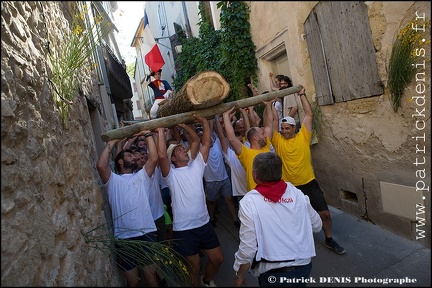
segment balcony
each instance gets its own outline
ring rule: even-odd
[[[108,46],[104,45],[102,48],[103,54],[108,75],[108,79],[112,97],[118,99],[113,99],[115,103],[123,103],[123,100],[130,100],[133,96],[130,80],[128,75],[120,62]],[[119,109],[121,112],[125,108]]]

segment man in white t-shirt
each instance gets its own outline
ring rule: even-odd
[[[156,242],[156,228],[151,211],[148,194],[150,190],[154,180],[153,176],[158,159],[155,143],[152,137],[148,136],[150,131],[144,130],[134,136],[147,135],[145,139],[149,150],[149,157],[143,168],[137,172],[136,171],[138,165],[135,157],[131,150],[127,149],[119,152],[115,159],[115,166],[118,174],[112,172],[109,163],[112,149],[120,139],[116,139],[108,141],[107,146],[101,154],[97,163],[97,169],[108,195],[109,202],[111,207],[114,230],[114,235],[115,239],[142,241],[143,243],[140,249],[146,249],[146,241],[152,242]],[[139,277],[138,262],[143,260],[135,257],[140,252],[131,253],[131,247],[126,247],[116,243],[116,250],[120,264],[119,265],[124,272],[128,287],[136,287],[139,283]],[[158,286],[158,283],[155,264],[150,264],[143,267],[144,279],[146,286],[153,287]]]
[[[151,210],[155,223],[157,230],[157,241],[160,242],[164,241],[168,239],[166,232],[164,212],[165,212],[163,200],[161,190],[160,184],[161,180],[161,174],[160,169],[156,166],[154,174],[154,179],[153,183],[148,191],[148,196]],[[143,168],[148,159],[146,148],[138,148],[134,153],[138,166],[136,172]]]
[[[229,146],[229,142],[224,133],[223,126],[222,128],[223,122],[218,121],[221,119],[219,115],[215,115],[215,130],[219,139],[224,157],[231,171],[230,176],[231,174],[232,193],[233,197],[237,197],[238,201],[248,192],[247,187],[246,176],[246,172],[243,166],[237,156],[234,150]],[[239,133],[235,132],[236,137],[241,141],[241,136]]]
[[[311,257],[316,256],[313,233],[319,232],[323,226],[320,216],[312,207],[307,196],[289,182],[282,181],[282,160],[277,154],[270,152],[265,152],[257,155],[254,160],[252,171],[254,180],[257,184],[255,188],[248,192],[240,202],[239,216],[241,221],[239,250],[235,253],[235,261],[233,267],[235,274],[234,287],[241,287],[245,282],[245,276],[248,270],[252,267],[253,274],[258,277],[260,287],[267,287],[274,283],[271,279],[291,279],[293,284],[282,285],[298,287],[307,285],[303,280],[309,278],[312,267]]]
[[[188,125],[182,124],[177,125],[186,130],[190,137],[188,150],[181,144],[172,144],[166,149],[165,128],[158,128],[158,146],[159,164],[162,174],[170,190],[172,202],[173,220],[173,233],[174,249],[186,258],[192,267],[193,279],[192,287],[204,286],[215,287],[213,279],[224,259],[219,240],[210,222],[210,218],[207,209],[203,181],[204,171],[209,154],[211,143],[211,138],[209,125],[206,119],[202,117],[195,117],[203,126],[203,134],[202,139],[196,134],[195,129]],[[205,274],[200,278],[200,250],[204,251],[208,258],[205,269]]]
[[[204,175],[205,182],[204,184],[207,201],[207,204],[211,222],[213,226],[215,226],[216,220],[215,214],[216,202],[220,195],[224,197],[225,203],[227,204],[228,210],[231,215],[235,227],[239,229],[240,225],[234,205],[232,188],[230,179],[228,176],[224,162],[224,158],[220,141],[215,132],[212,132],[212,145],[210,149],[207,164],[205,168]],[[211,127],[214,126],[214,120],[210,120]]]

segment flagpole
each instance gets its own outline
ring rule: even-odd
[[[166,36],[162,37],[158,37],[153,39],[157,42],[156,43],[170,50],[172,50],[172,48],[165,45],[159,42],[159,40],[164,39],[170,38],[169,36]]]

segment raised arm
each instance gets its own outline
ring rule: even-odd
[[[248,83],[247,86],[250,90],[251,91],[253,96],[257,96],[258,94],[258,93],[255,87],[250,83]]]
[[[279,116],[277,111],[276,110],[275,105],[271,105],[272,112],[273,118],[272,124],[273,130],[274,131],[279,132],[279,121],[282,119],[279,119]]]
[[[166,141],[165,130],[167,128],[158,128],[156,129],[158,136],[157,134],[158,139],[157,144],[157,154],[159,162],[159,166],[161,170],[162,176],[165,177],[168,175],[171,167],[170,161],[168,160],[167,153]]]
[[[236,108],[234,107],[230,107],[232,108],[223,113],[224,126],[227,137],[229,142],[230,142],[231,146],[236,154],[236,155],[240,155],[242,150],[242,146],[243,144],[237,138],[235,135],[235,132],[230,119],[230,113]]]
[[[187,132],[188,136],[187,135],[188,141],[188,150],[189,150],[191,154],[190,154],[192,159],[195,159],[200,148],[200,144],[201,140],[199,136],[197,134],[193,125],[187,125],[183,123],[177,125],[182,128]]]
[[[277,91],[280,89],[277,87],[275,87],[273,77],[273,73],[271,72],[269,72],[270,88],[271,91]]]
[[[231,125],[234,127],[235,124],[238,119],[237,118],[235,114],[237,113],[234,111],[230,114],[230,117]]]
[[[298,106],[292,106],[289,112],[288,116],[293,117],[291,118],[295,118],[295,114],[296,115],[298,110]],[[294,95],[290,96],[289,94],[288,97],[294,97]]]
[[[203,134],[201,140],[201,146],[200,151],[204,160],[204,162],[207,162],[208,157],[210,148],[211,148],[212,142],[211,135],[214,131],[210,129],[210,125],[208,121],[208,120],[203,117],[196,117],[196,119],[202,123],[203,130]]]
[[[266,136],[270,139],[272,139],[273,131],[273,111],[272,113],[273,106],[273,102],[276,100],[274,99],[269,101],[264,101],[265,108],[264,111],[264,128],[263,126]]]
[[[305,114],[305,116],[302,123],[307,129],[310,133],[312,131],[313,115],[313,113],[312,108],[306,94],[304,86],[300,91],[298,95],[299,95]]]
[[[131,138],[127,139],[127,140],[123,147],[123,150],[130,149],[133,144],[136,143],[136,142],[138,138],[139,137],[134,136]]]
[[[115,158],[121,151],[126,149],[125,146],[128,142],[127,143],[128,139],[126,138],[125,138],[120,141],[116,143],[115,156],[114,154]]]
[[[136,137],[144,136],[148,151],[148,159],[144,166],[146,173],[150,178],[153,174],[157,165],[158,161],[158,155],[156,146],[155,142],[153,138],[153,133],[149,130],[143,130],[138,133],[137,133],[133,136]]]
[[[229,146],[226,138],[224,134],[222,126],[220,122],[220,118],[219,115],[216,115],[215,118],[214,129],[220,141],[222,149],[222,150],[226,155],[228,152],[228,148]]]
[[[254,106],[249,106],[248,109],[249,113],[248,113],[250,124],[251,122],[251,126],[255,126],[259,127],[261,122],[261,119],[254,109]]]
[[[100,176],[102,180],[103,184],[107,183],[109,179],[112,172],[110,167],[109,166],[109,162],[112,150],[116,143],[120,141],[120,139],[113,139],[109,141],[108,141],[106,146],[104,150],[102,152],[98,160],[97,165],[97,169]]]
[[[239,108],[240,112],[242,116],[245,128],[245,131],[248,131],[251,127],[251,125],[255,126],[255,122],[251,122],[249,118],[249,116],[247,110],[243,108]]]
[[[170,128],[169,130],[172,138],[174,139],[179,143],[181,143],[181,138],[179,129],[178,128],[180,127],[172,127],[174,128]]]

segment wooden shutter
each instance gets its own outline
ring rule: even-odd
[[[316,13],[313,10],[305,23],[305,29],[307,37],[307,44],[309,53],[313,76],[316,92],[317,100],[319,105],[326,105],[334,103],[333,97],[333,93],[331,90],[330,80],[329,75],[327,69],[326,58],[324,54],[324,49],[323,44],[321,40],[320,30],[317,19]]]
[[[312,69],[317,93],[318,103],[324,105],[383,94],[383,86],[378,74],[375,53],[366,5],[362,2],[342,2],[327,1],[318,3],[305,22],[305,28]]]

